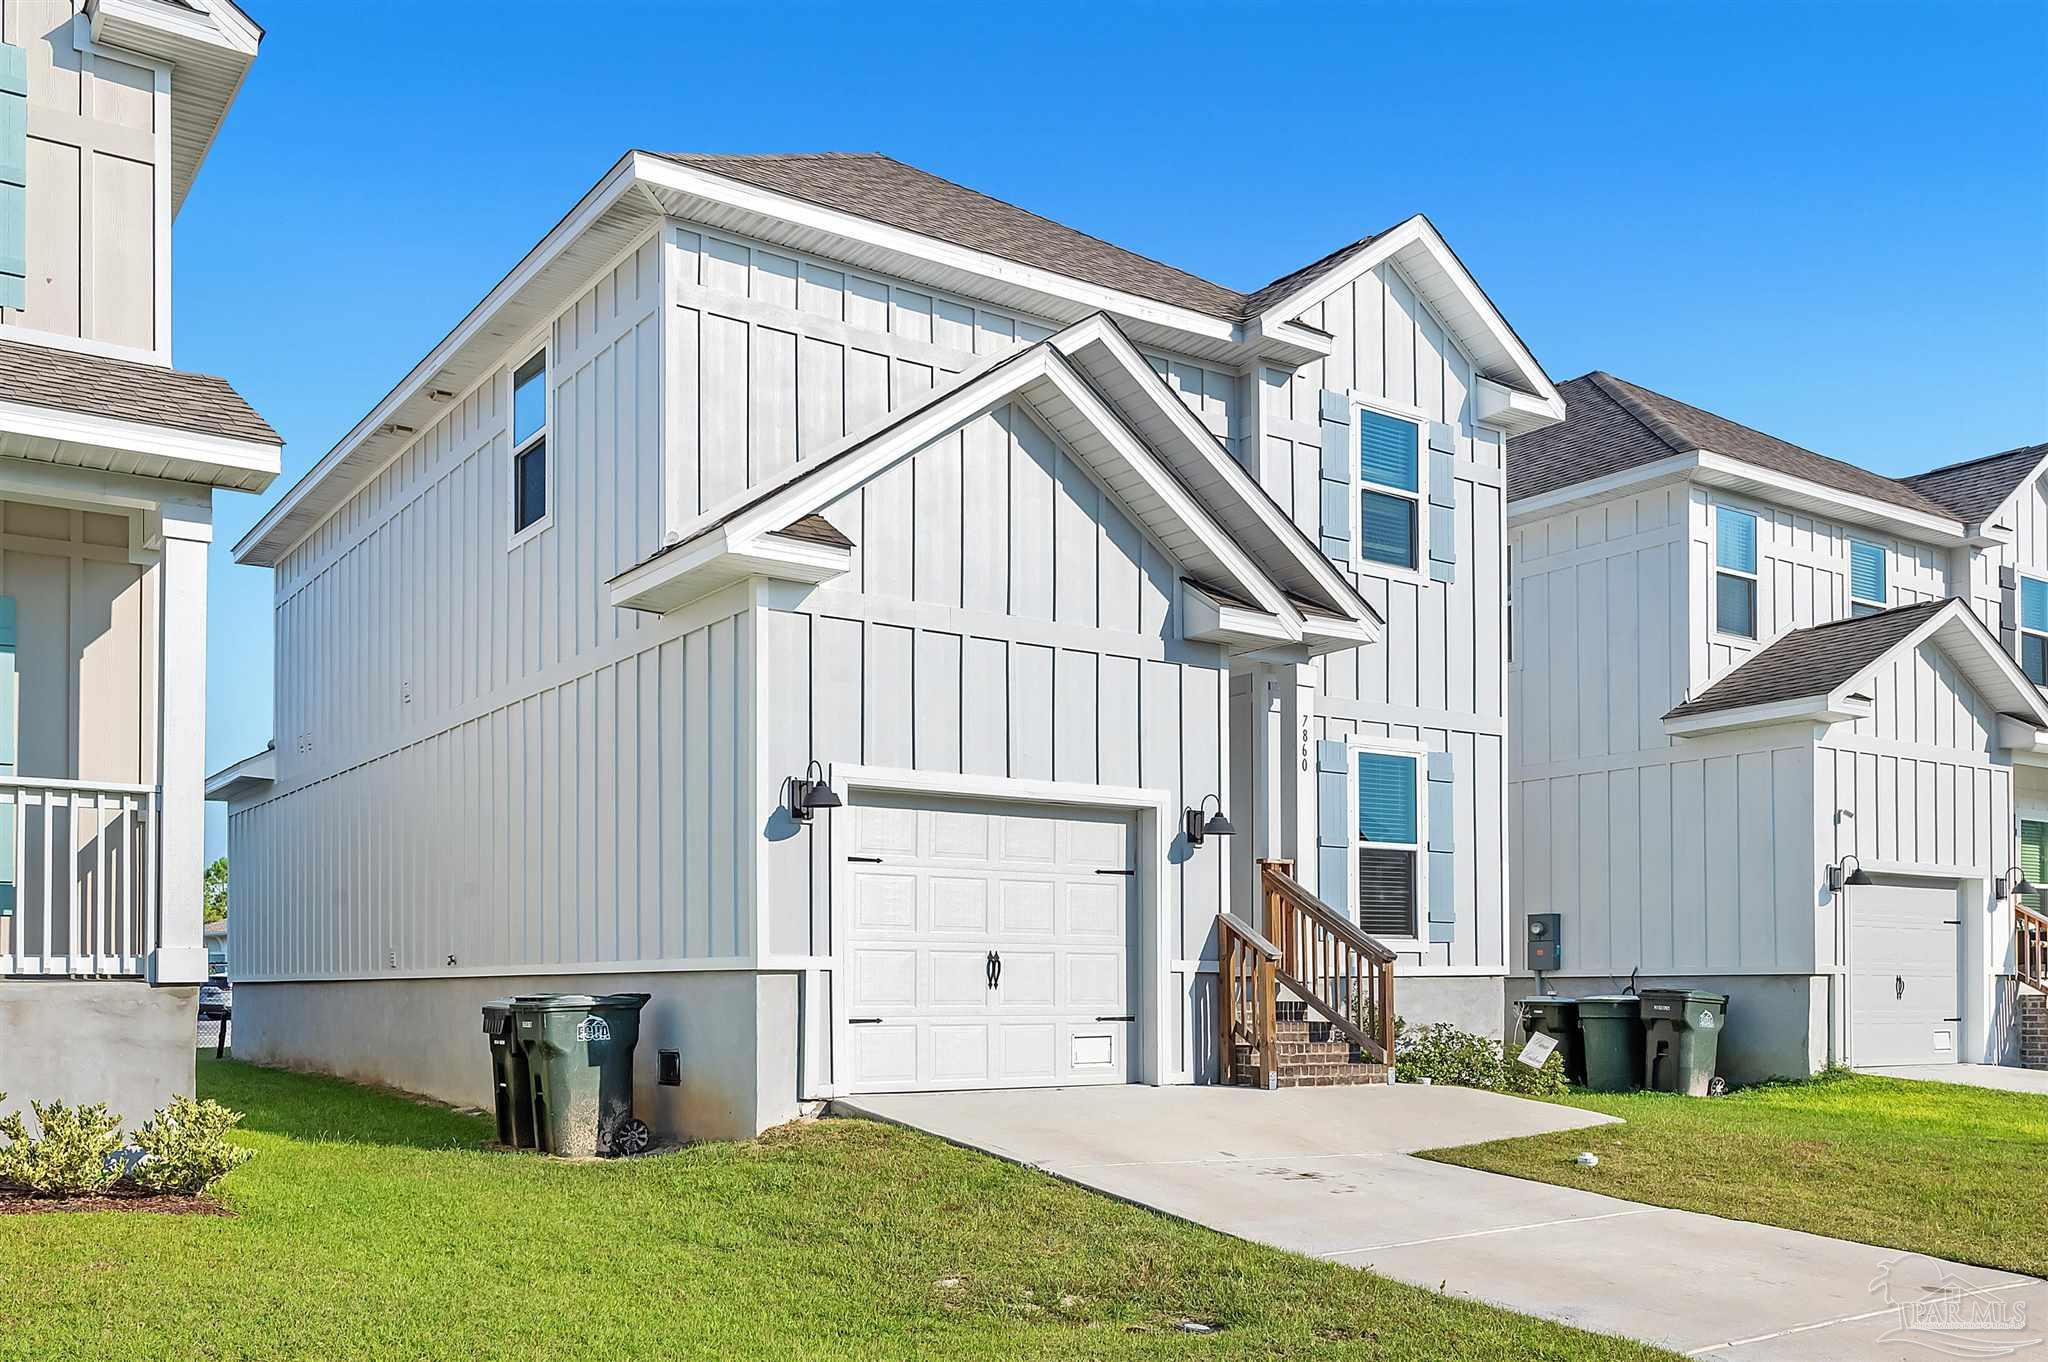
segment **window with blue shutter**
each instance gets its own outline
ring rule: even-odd
[[[1416,918],[1419,845],[1417,800],[1418,762],[1415,756],[1360,751],[1356,761],[1358,805],[1358,924],[1374,936],[1406,938],[1416,936]]]
[[[2048,581],[2030,577],[2021,577],[2020,590],[2018,633],[2020,648],[2019,660],[2028,677],[2037,685],[2048,686]]]
[[[1717,510],[1715,604],[1716,627],[1720,632],[1750,638],[1757,637],[1757,519],[1754,514],[1721,505]]]
[[[1416,423],[1362,407],[1358,411],[1359,475],[1361,482],[1359,553],[1363,560],[1414,569],[1419,566],[1417,547],[1420,506],[1420,430]]]
[[[0,43],[0,307],[19,309],[25,307],[26,261],[27,111],[27,68],[25,48]]]
[[[1850,543],[1850,594],[1852,615],[1867,615],[1887,608],[1886,554],[1883,547],[1853,539]]]
[[[2020,824],[2019,868],[2027,881],[2034,884],[2048,884],[2048,822],[2022,820]],[[2048,900],[2048,894],[2037,892],[2023,897],[2027,906],[2037,913],[2043,911],[2044,900]]]
[[[15,598],[0,596],[0,776],[12,777],[18,774],[18,690],[16,660],[17,638],[17,612]],[[18,869],[15,861],[19,810],[18,791],[6,804],[0,804],[0,917],[12,916],[16,908]]]

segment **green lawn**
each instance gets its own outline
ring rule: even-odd
[[[2036,1275],[2048,1274],[2048,1198],[2041,1193],[2041,1160],[2048,1147],[2048,1097],[1926,1082],[1833,1074],[1812,1082],[1759,1086],[1713,1100],[1650,1094],[1574,1094],[1563,1102],[1624,1118],[1627,1124],[1432,1152],[1424,1157],[1657,1204],[1761,1222]],[[1573,1157],[1585,1149],[1600,1156],[1598,1167],[1579,1167]]]
[[[896,1128],[844,1120],[789,1127],[750,1143],[705,1146],[630,1162],[568,1165],[478,1149],[485,1121],[345,1084],[201,1059],[200,1090],[247,1113],[244,1140],[258,1155],[222,1185],[234,1218],[72,1213],[0,1217],[0,1358],[594,1358],[1099,1358],[1594,1359],[1668,1356],[1218,1236]],[[1189,1317],[1225,1326],[1207,1337],[1176,1330]]]

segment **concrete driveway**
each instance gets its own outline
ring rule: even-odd
[[[906,1125],[1220,1231],[1588,1329],[1719,1359],[1821,1362],[1978,1356],[2048,1359],[2041,1328],[2003,1328],[2014,1321],[2048,1325],[2048,1282],[1823,1237],[1662,1208],[1408,1157],[1417,1150],[1584,1127],[1610,1118],[1471,1090],[1401,1085],[1264,1092],[1227,1087],[1131,1087],[875,1096],[839,1100],[835,1111]],[[1958,1290],[1984,1329],[1945,1332],[1901,1311]]]
[[[2030,1069],[2010,1066],[1958,1063],[1860,1068],[1859,1072],[1875,1076],[1983,1087],[2007,1091],[2048,1095],[2048,1070]]]

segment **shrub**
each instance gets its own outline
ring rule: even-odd
[[[1536,1097],[1560,1096],[1568,1090],[1561,1053],[1552,1053],[1541,1068],[1532,1070],[1515,1059],[1520,1050],[1511,1042],[1501,1043],[1480,1035],[1464,1032],[1447,1023],[1436,1023],[1413,1033],[1397,1023],[1397,1080],[1412,1083],[1426,1078],[1433,1084],[1470,1087]]]
[[[241,1120],[241,1115],[212,1101],[179,1096],[143,1125],[133,1137],[133,1143],[145,1156],[129,1171],[130,1180],[151,1191],[197,1195],[252,1155],[250,1151],[227,1142],[226,1133]]]
[[[30,1138],[19,1111],[0,1118],[0,1132],[10,1143],[0,1150],[0,1183],[16,1185],[37,1196],[56,1197],[88,1195],[104,1191],[120,1177],[120,1121],[101,1104],[72,1108],[61,1102],[30,1103],[40,1130],[39,1138]]]

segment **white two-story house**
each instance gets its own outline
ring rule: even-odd
[[[1735,1079],[1807,1074],[1830,1062],[1871,1066],[2018,1059],[2018,1012],[2035,987],[2019,982],[2031,928],[2012,900],[2027,856],[2037,868],[2048,829],[2025,816],[2044,807],[2042,679],[2048,667],[2048,557],[2041,446],[1900,481],[1825,457],[1601,372],[1563,383],[1568,420],[1510,443],[1512,846],[1517,911],[1561,914],[1562,968],[1543,982],[1559,993],[1613,992],[1629,983],[1703,986],[1731,996],[1722,1070]]]
[[[197,987],[206,975],[202,889],[207,554],[215,489],[262,492],[279,472],[279,437],[223,380],[174,368],[170,311],[173,223],[259,45],[261,32],[227,0],[0,0],[0,1084],[10,1110],[40,1099],[106,1103],[133,1121],[192,1086]]]
[[[1564,414],[1546,376],[1426,220],[1414,217],[1250,294],[1223,287],[878,155],[627,155],[236,547],[276,575],[276,742],[212,782],[230,808],[239,1056],[336,1070],[466,1102],[490,1093],[477,1005],[531,989],[650,992],[640,1051],[643,1109],[670,1134],[748,1134],[833,1094],[913,1088],[1278,1079],[1254,975],[1277,970],[1281,997],[1382,1065],[1391,1013],[1499,1028],[1506,967],[1504,442]]]

